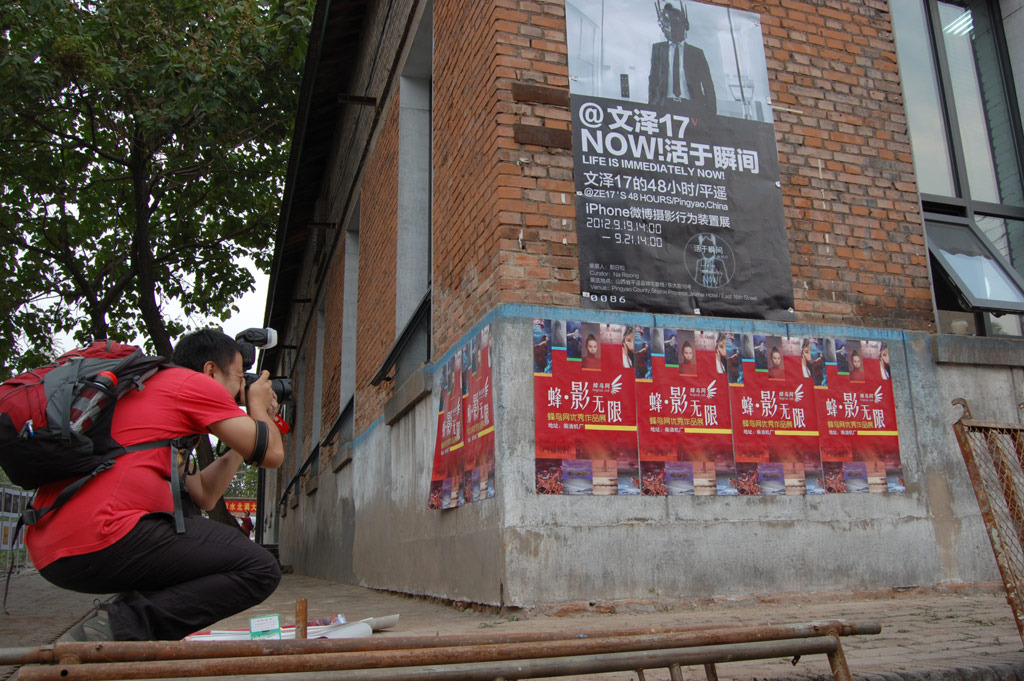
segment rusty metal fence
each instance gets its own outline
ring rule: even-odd
[[[408,636],[330,640],[211,642],[141,642],[61,643],[33,648],[0,649],[0,665],[19,665],[18,681],[128,681],[132,680],[275,681],[476,681],[515,680],[632,671],[643,681],[645,670],[668,667],[672,681],[683,681],[683,666],[703,666],[708,681],[718,681],[716,664],[791,656],[794,665],[804,655],[825,654],[835,681],[853,681],[840,641],[841,636],[878,634],[881,628],[877,623],[833,620],[808,623],[710,629],[691,627],[564,632],[534,632],[498,635]]]
[[[974,421],[966,400],[959,398],[952,403],[963,407],[963,416],[952,426],[964,459],[1003,581],[1019,634],[1024,643],[1024,425]]]

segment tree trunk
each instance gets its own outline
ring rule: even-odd
[[[132,149],[129,163],[133,187],[134,229],[132,255],[136,278],[136,288],[139,306],[146,328],[158,355],[170,358],[173,352],[171,340],[157,302],[155,278],[153,272],[153,252],[150,240],[150,211],[149,204],[151,197],[148,189],[147,154],[144,141],[137,134],[132,141]],[[225,501],[221,497],[207,514],[213,520],[240,530],[240,526],[227,509]],[[196,452],[200,470],[214,461],[210,439],[205,435],[199,439]]]
[[[136,286],[139,308],[146,328],[158,354],[169,358],[173,350],[170,337],[156,299],[156,282],[153,272],[153,252],[150,240],[150,212],[149,203],[151,198],[148,186],[149,177],[146,171],[148,161],[144,141],[136,134],[132,140],[132,148],[129,162],[133,188],[134,228],[132,255],[136,278]]]

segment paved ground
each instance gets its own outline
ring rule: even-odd
[[[278,613],[286,625],[294,622],[296,598],[308,599],[310,619],[342,613],[350,620],[399,613],[399,625],[387,635],[427,635],[584,630],[662,626],[728,626],[793,623],[836,618],[881,623],[881,635],[844,638],[843,645],[853,676],[866,681],[969,681],[1024,680],[1024,650],[1000,585],[985,585],[959,590],[918,589],[864,593],[835,593],[779,598],[769,597],[697,602],[679,601],[634,601],[623,603],[576,603],[525,611],[482,611],[295,575],[286,575],[277,592],[264,604],[217,624],[214,628],[246,628],[250,616]],[[92,597],[55,589],[31,571],[13,577],[7,615],[0,615],[0,647],[46,645],[91,610]],[[720,680],[809,679],[831,676],[824,655],[806,656],[795,667],[787,660],[719,664]],[[608,681],[638,678],[632,672],[575,677]],[[668,670],[652,670],[645,674],[647,681],[668,680]],[[702,668],[685,668],[686,680],[705,679]],[[0,667],[0,680],[14,671]]]

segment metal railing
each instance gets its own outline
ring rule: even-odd
[[[964,459],[1003,581],[1019,634],[1024,643],[1024,425],[1018,424],[975,421],[966,400],[959,398],[952,403],[963,407],[963,416],[952,426]]]
[[[717,663],[791,657],[825,654],[836,681],[852,680],[840,642],[840,636],[880,633],[881,628],[877,623],[835,620],[800,624],[702,629],[696,627],[509,634],[404,637],[386,636],[359,639],[219,642],[138,642],[60,643],[49,646],[0,650],[0,665],[23,665],[18,673],[18,681],[84,681],[144,679],[235,679],[242,681],[388,681],[402,679],[442,679],[450,681],[493,681],[632,671],[643,681],[645,669],[668,668],[674,681],[682,681],[682,666],[702,665],[710,681],[717,681]]]
[[[27,507],[33,494],[7,482],[0,482],[0,561],[5,575],[10,567],[16,573],[32,566],[24,545],[24,528],[16,537],[14,536],[19,516]]]

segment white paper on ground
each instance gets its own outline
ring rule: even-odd
[[[307,639],[321,638],[336,639],[370,637],[374,631],[373,627],[367,620],[351,623],[344,623],[320,626],[311,626],[307,628]],[[246,630],[212,630],[197,633],[186,637],[186,641],[233,641],[250,640],[250,632]],[[295,640],[295,626],[290,626],[281,627],[281,640]],[[369,618],[369,620],[380,619],[390,619],[388,618]]]

